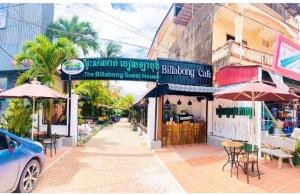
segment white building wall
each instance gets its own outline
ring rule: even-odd
[[[252,119],[248,116],[235,116],[235,118],[234,119],[231,115],[228,119],[224,114],[220,119],[216,114],[216,110],[219,106],[219,105],[223,107],[223,108],[230,107],[252,107],[252,102],[239,101],[235,101],[220,99],[216,99],[213,101],[212,116],[212,131],[210,131],[212,135],[221,137],[229,139],[245,140],[249,142],[253,142],[251,140],[251,132],[252,134],[252,140],[255,135],[254,128],[253,129],[254,124],[253,119]],[[261,111],[257,109],[260,107],[260,103],[256,103],[256,115],[260,115],[259,112]],[[259,118],[256,118],[256,129],[260,131],[260,126],[258,129],[258,126],[260,122],[258,122]]]
[[[75,140],[75,142],[77,142],[78,132],[78,95],[74,94],[72,94],[71,103],[71,126],[71,130],[70,134]],[[64,135],[67,136],[68,134],[68,126],[69,118],[66,125],[52,125],[51,128],[52,134]],[[43,121],[43,112],[41,108],[39,111],[39,115],[40,130],[45,131],[47,131],[47,125],[43,124],[42,119]],[[68,110],[69,106],[67,102],[67,117],[68,115]],[[37,124],[34,125],[37,126]],[[37,119],[37,116],[36,117]]]
[[[155,98],[149,98],[148,109],[147,127],[147,143],[149,143],[154,140],[155,123]]]
[[[193,115],[195,119],[202,119],[206,120],[206,100],[201,100],[201,102],[198,102],[197,98],[193,96],[192,97],[184,96],[170,95],[166,95],[164,98],[165,102],[168,99],[170,103],[171,104],[175,104],[177,109],[177,111],[175,112],[179,113],[183,110],[184,110]],[[182,105],[177,105],[177,102],[180,98],[181,104]],[[188,105],[189,100],[191,100],[192,104],[193,105]]]

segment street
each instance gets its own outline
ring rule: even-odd
[[[174,178],[161,164],[147,148],[144,142],[143,137],[139,136],[138,132],[133,132],[129,123],[122,119],[120,122],[104,128],[97,134],[83,147],[76,147],[71,152],[42,175],[35,192],[184,192]]]

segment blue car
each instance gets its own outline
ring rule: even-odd
[[[45,158],[43,147],[40,143],[23,138],[17,136],[4,130],[0,129],[0,193],[11,192],[16,191],[22,193],[32,192],[36,186],[38,181],[39,175],[42,171]]]

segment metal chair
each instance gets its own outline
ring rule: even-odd
[[[50,157],[52,157],[52,147],[54,147],[55,153],[56,155],[56,140],[58,136],[57,134],[53,134],[55,135],[50,135],[50,138],[46,139],[43,140],[42,143],[44,146],[45,154],[47,154],[47,153],[46,149],[49,144],[50,148]]]
[[[260,179],[260,174],[258,164],[258,150],[253,150],[255,151],[249,150],[244,150],[244,151],[238,159],[237,172],[237,177],[238,179],[238,174],[240,163],[242,163],[244,167],[244,171],[247,175],[247,182],[249,185],[249,170],[248,168],[250,164],[253,172],[254,172],[254,165],[256,165],[256,167],[258,175],[258,179]]]

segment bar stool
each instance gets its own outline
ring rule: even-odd
[[[184,122],[179,125],[181,125],[180,128],[180,140],[179,144],[183,146],[183,144],[187,144],[189,139],[189,132],[188,134],[189,129],[188,129],[189,127],[187,122]]]
[[[168,141],[171,140],[172,144],[172,146],[174,146],[174,142],[173,127],[172,128],[173,124],[169,122],[167,122],[166,125],[166,127],[164,131],[164,140],[165,140],[164,144],[166,147],[167,148]]]
[[[198,143],[205,142],[203,141],[204,133],[203,135],[204,129],[204,123],[202,122],[199,122],[195,123],[195,137],[194,141]]]

